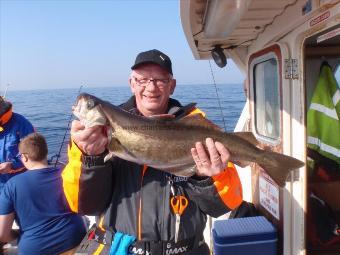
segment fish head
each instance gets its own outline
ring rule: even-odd
[[[101,100],[91,95],[86,93],[81,93],[77,98],[75,104],[72,108],[72,111],[74,115],[78,118],[85,127],[92,127],[98,125],[106,125],[107,123],[107,119],[103,113],[102,109],[101,108]]]

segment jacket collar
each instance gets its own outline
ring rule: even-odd
[[[0,131],[1,133],[4,129],[4,126],[11,118],[13,114],[12,109],[12,107],[10,108],[4,113],[0,116]]]

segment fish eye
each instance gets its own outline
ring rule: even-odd
[[[92,109],[95,105],[95,104],[93,100],[89,100],[88,102],[87,100],[87,105],[86,105],[88,109]]]

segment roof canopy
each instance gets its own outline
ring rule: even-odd
[[[210,52],[216,45],[220,45],[224,49],[232,49],[240,47],[247,47],[265,30],[268,25],[272,24],[276,17],[280,16],[284,12],[287,7],[296,3],[296,0],[180,0],[180,12],[183,29],[194,56],[197,59],[207,59],[211,58]]]

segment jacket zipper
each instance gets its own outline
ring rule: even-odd
[[[144,176],[148,166],[147,165],[143,165],[143,167],[141,179],[140,191],[139,200],[138,218],[138,224],[137,228],[138,240],[141,240],[142,238],[142,233],[141,235],[142,229],[142,192],[143,182]]]

